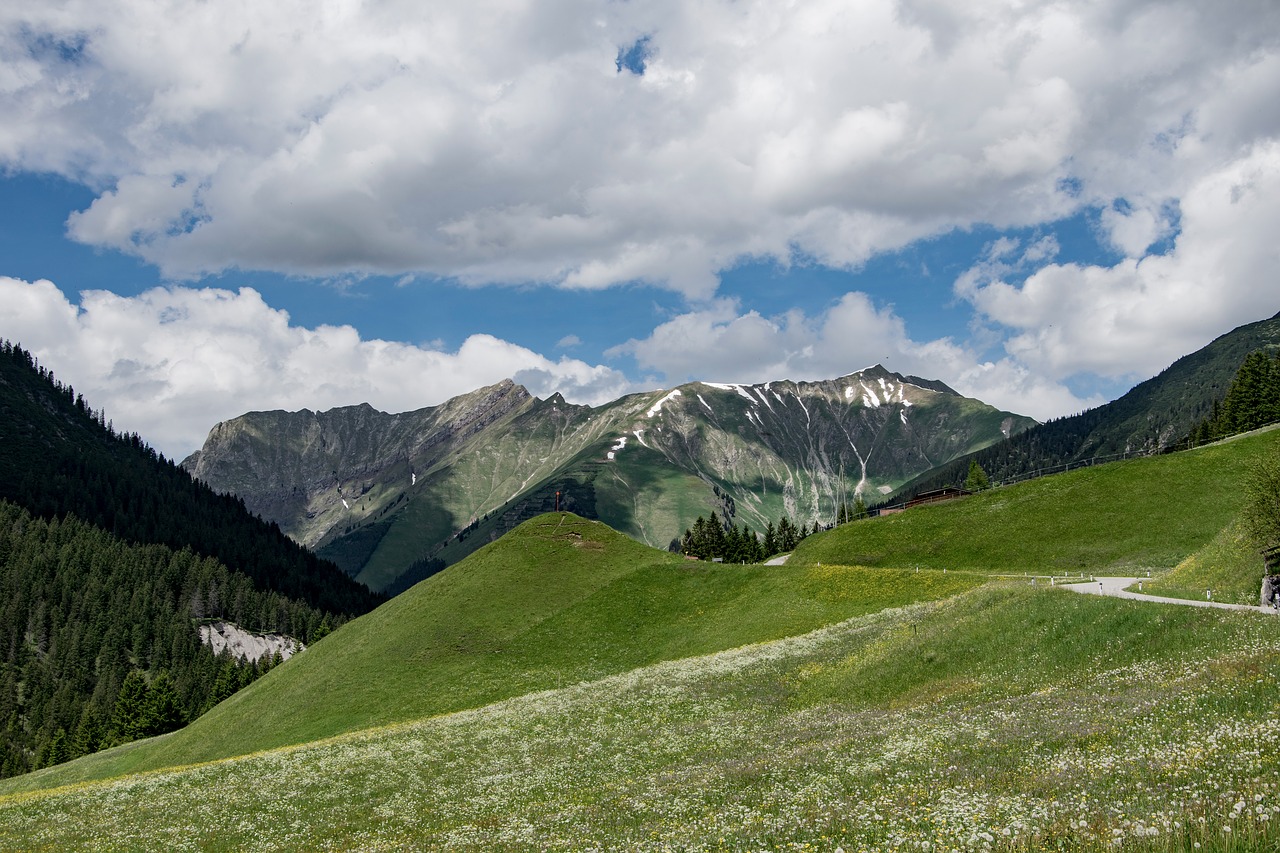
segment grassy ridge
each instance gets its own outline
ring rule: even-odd
[[[509,535],[341,629],[180,732],[152,742],[144,749],[105,753],[14,780],[7,789],[39,787],[212,759],[315,740],[359,729],[476,707],[529,692],[603,677],[674,657],[700,654],[800,633],[858,614],[954,594],[982,582],[983,578],[956,573],[931,575],[850,568],[698,565],[636,543],[601,524],[562,513],[533,519]]]
[[[791,560],[804,563],[827,562],[893,567],[957,568],[1000,573],[1085,571],[1100,574],[1119,574],[1139,568],[1171,568],[1205,545],[1235,518],[1241,504],[1244,473],[1255,458],[1280,442],[1279,429],[1195,450],[1087,468],[981,493],[958,501],[914,508],[904,513],[844,525],[823,536],[811,537],[799,546]]]
[[[1280,840],[1280,756],[1263,745],[1275,711],[1274,685],[1263,676],[1280,646],[1280,622],[1262,616],[1103,599],[1023,584],[986,585],[948,600],[875,613],[798,637],[662,664],[595,682],[522,697],[481,709],[200,767],[0,800],[0,847],[135,849],[194,844],[202,849],[423,848],[446,850],[619,850],[900,849],[1243,850],[1275,849]]]

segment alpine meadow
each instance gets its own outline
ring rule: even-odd
[[[179,730],[7,780],[0,804],[0,846],[38,849],[289,849],[1090,850],[1270,850],[1280,842],[1280,758],[1266,745],[1277,711],[1274,661],[1280,649],[1280,618],[1262,609],[1231,611],[1079,594],[1067,587],[1105,574],[1133,577],[1166,596],[1203,597],[1203,584],[1256,604],[1262,562],[1238,528],[1251,470],[1280,456],[1280,429],[1265,429],[1184,451],[1081,468],[893,514],[852,521],[808,537],[782,566],[709,564],[651,548],[563,510],[541,515],[320,640]]]
[[[692,2],[301,0],[4,0],[0,24],[0,852],[191,853],[1280,853],[1280,0],[699,0]]]

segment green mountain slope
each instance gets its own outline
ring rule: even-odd
[[[857,493],[882,494],[941,463],[1029,427],[1034,422],[962,397],[939,383],[897,375],[875,367],[830,382],[772,382],[753,386],[700,383],[624,398],[596,408],[568,404],[558,395],[543,401],[508,381],[420,411],[388,416],[365,406],[322,411],[251,413],[213,428],[203,449],[183,463],[198,478],[241,497],[250,507],[375,589],[389,589],[416,560],[437,559],[450,564],[536,514],[558,507],[599,519],[649,545],[664,548],[699,516],[718,510],[726,519],[761,530],[784,515],[799,523],[834,522],[837,507]]]
[[[1280,442],[1280,430],[1269,430],[1197,449],[1079,469],[989,491],[946,503],[916,507],[902,512],[850,523],[801,543],[791,560],[798,562],[844,562],[875,566],[915,566],[1009,573],[1083,572],[1121,574],[1140,568],[1173,567],[1207,543],[1235,518],[1241,505],[1245,472],[1259,455]]]
[[[1248,354],[1260,351],[1274,356],[1280,349],[1280,313],[1274,317],[1240,327],[1216,339],[1203,349],[1182,358],[1155,377],[1139,384],[1117,400],[1074,416],[1057,419],[1037,426],[918,477],[900,490],[900,494],[912,495],[944,486],[963,484],[971,459],[976,459],[993,480],[1005,480],[1090,459],[1128,453],[1162,452],[1185,441],[1196,425],[1212,413],[1216,402],[1221,400]]]
[[[882,518],[856,522],[808,538],[784,567],[694,564],[641,545],[599,524],[562,513],[537,518],[360,619],[353,621],[184,730],[149,743],[31,775],[15,785],[37,787],[226,756],[484,705],[501,699],[609,676],[649,664],[797,634],[856,615],[922,600],[942,599],[979,583],[990,573],[1103,573],[1140,567],[1171,568],[1209,544],[1236,516],[1243,471],[1280,439],[1280,429],[1176,454],[1099,466]],[[849,568],[839,563],[865,563],[871,568]]]
[[[982,578],[956,573],[919,578],[910,572],[872,572],[857,568],[700,565],[642,545],[596,522],[561,513],[541,516],[361,618],[347,624],[179,732],[136,746],[94,756],[19,779],[12,784],[35,787],[207,760],[311,741],[359,729],[477,707],[518,695],[596,679],[660,661],[794,635],[855,615],[954,594],[980,583]]]

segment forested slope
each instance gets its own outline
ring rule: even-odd
[[[1157,376],[1138,385],[1117,400],[1073,416],[1052,420],[937,468],[902,487],[889,502],[945,486],[958,486],[964,482],[971,461],[976,460],[992,480],[998,482],[1057,469],[1073,463],[1125,454],[1159,452],[1186,445],[1189,438],[1211,439],[1272,422],[1275,418],[1253,419],[1261,401],[1252,389],[1233,396],[1231,392],[1248,360],[1249,389],[1269,381],[1257,375],[1261,363],[1264,373],[1280,353],[1280,314],[1267,320],[1239,327],[1194,353],[1180,359]]]
[[[138,435],[117,435],[108,420],[19,346],[0,341],[0,776],[10,776],[182,725],[257,677],[269,665],[217,656],[199,641],[199,619],[228,619],[249,630],[283,633],[307,644],[383,599],[246,511],[239,499],[214,493],[146,445]]]
[[[11,776],[95,751],[105,746],[174,729],[254,680],[271,662],[238,661],[227,654],[218,656],[199,640],[193,615],[230,619],[249,629],[283,632],[297,638],[318,636],[329,627],[331,616],[275,593],[258,591],[245,575],[232,572],[214,559],[157,545],[132,545],[74,518],[44,520],[0,499],[0,776]]]
[[[71,514],[130,542],[162,544],[177,550],[188,548],[247,575],[258,589],[273,591],[324,610],[350,615],[366,612],[383,600],[337,568],[294,543],[275,526],[249,515],[239,499],[215,493],[146,445],[138,435],[117,435],[103,413],[93,411],[83,397],[59,382],[18,345],[0,341],[0,495],[45,519]]]

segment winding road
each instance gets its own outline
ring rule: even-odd
[[[1254,605],[1232,604],[1208,600],[1170,598],[1128,591],[1127,587],[1137,584],[1142,579],[1135,577],[1098,577],[1093,580],[1071,583],[1059,583],[1058,585],[1080,593],[1110,596],[1151,602],[1226,609],[1253,611],[1277,615],[1276,609]]]

